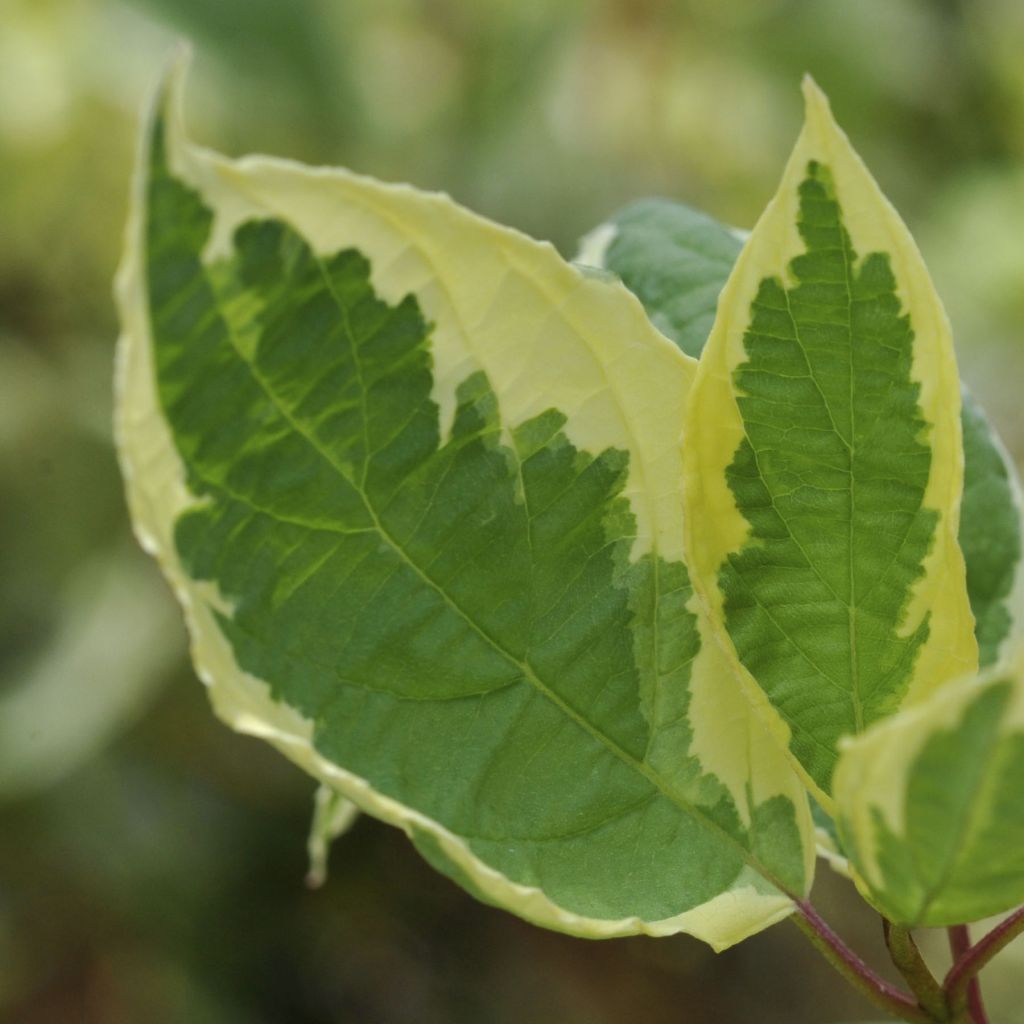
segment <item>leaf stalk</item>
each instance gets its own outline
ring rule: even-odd
[[[950,1010],[946,993],[927,966],[909,928],[882,917],[884,939],[893,963],[916,997],[920,1005],[937,1021],[946,1021],[950,1019]]]
[[[879,975],[835,933],[808,901],[797,900],[797,913],[791,918],[815,947],[841,976],[876,1007],[902,1020],[919,1024],[934,1024],[936,1017],[930,1013],[914,998],[891,984]]]

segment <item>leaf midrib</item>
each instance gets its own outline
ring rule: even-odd
[[[808,375],[820,397],[833,431],[847,450],[850,508],[846,540],[849,581],[849,600],[840,602],[846,605],[850,671],[850,702],[853,713],[855,734],[860,734],[864,729],[864,718],[857,639],[857,605],[855,589],[854,528],[855,512],[855,386],[854,382],[852,313],[853,303],[849,241],[844,227],[840,224],[842,243],[838,248],[842,255],[844,271],[843,280],[846,296],[845,319],[844,329],[846,334],[848,354],[849,441],[844,438],[828,400],[814,373],[801,333],[800,325],[793,311],[789,289],[782,282],[782,290],[786,300],[786,311],[792,325],[797,345],[804,359]],[[793,541],[803,550],[794,536]],[[825,579],[815,570],[823,583]]]

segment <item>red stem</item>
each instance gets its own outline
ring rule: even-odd
[[[966,997],[966,1006],[969,1018],[972,1024],[988,1024],[988,1018],[982,1001],[979,978],[975,973],[967,982]],[[948,927],[949,946],[955,963],[959,963],[971,949],[969,930],[966,924]]]
[[[1010,915],[975,944],[962,953],[953,965],[946,977],[944,986],[954,1004],[968,993],[972,979],[990,962],[992,958],[1014,939],[1024,931],[1024,906]]]
[[[821,917],[808,901],[797,900],[796,905],[799,913],[792,919],[840,973],[867,998],[878,1007],[903,1020],[927,1024],[934,1019],[922,1009],[915,999],[881,977],[854,952],[845,943]]]

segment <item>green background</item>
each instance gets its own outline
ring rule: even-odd
[[[953,319],[963,371],[1016,454],[1024,453],[1024,423],[1018,414],[1024,286],[1024,8],[1015,0],[724,0],[716,2],[537,0],[0,0],[0,968],[0,1020],[24,1024],[185,1024],[434,1024],[571,1024],[856,1021],[865,1013],[786,925],[718,957],[688,938],[590,943],[542,932],[471,900],[427,867],[399,832],[362,820],[333,852],[329,884],[316,894],[303,888],[311,783],[272,751],[217,724],[188,665],[181,622],[153,568],[131,543],[110,438],[110,366],[116,327],[110,285],[120,246],[138,111],[178,34],[192,37],[197,52],[187,108],[196,137],[229,152],[267,151],[445,190],[470,207],[574,251],[576,238],[622,203],[652,193],[685,200],[727,221],[748,227],[773,191],[800,122],[799,76],[808,69],[831,96],[836,114],[917,236]],[[816,899],[856,944],[877,952],[877,924],[846,885],[824,877]],[[1024,1023],[1012,965],[988,982],[995,1020]]]

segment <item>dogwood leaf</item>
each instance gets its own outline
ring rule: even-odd
[[[618,283],[586,277],[546,246],[475,216],[443,196],[268,158],[229,160],[192,145],[182,134],[175,76],[157,100],[146,134],[119,293],[124,329],[120,351],[118,435],[136,531],[160,562],[185,607],[195,662],[219,714],[237,729],[264,737],[358,808],[404,829],[431,862],[476,895],[542,925],[588,936],[688,931],[721,948],[786,916],[811,882],[812,833],[805,794],[776,744],[750,709],[733,669],[711,639],[683,557],[680,435],[695,364],[652,327],[635,298]]]
[[[963,481],[959,383],[948,322],[909,234],[834,122],[823,94],[806,82],[807,120],[775,197],[754,229],[725,286],[689,404],[684,458],[687,550],[694,582],[713,623],[804,776],[826,808],[831,808],[831,781],[841,736],[858,733],[954,677],[976,669],[978,656],[957,529]]]

